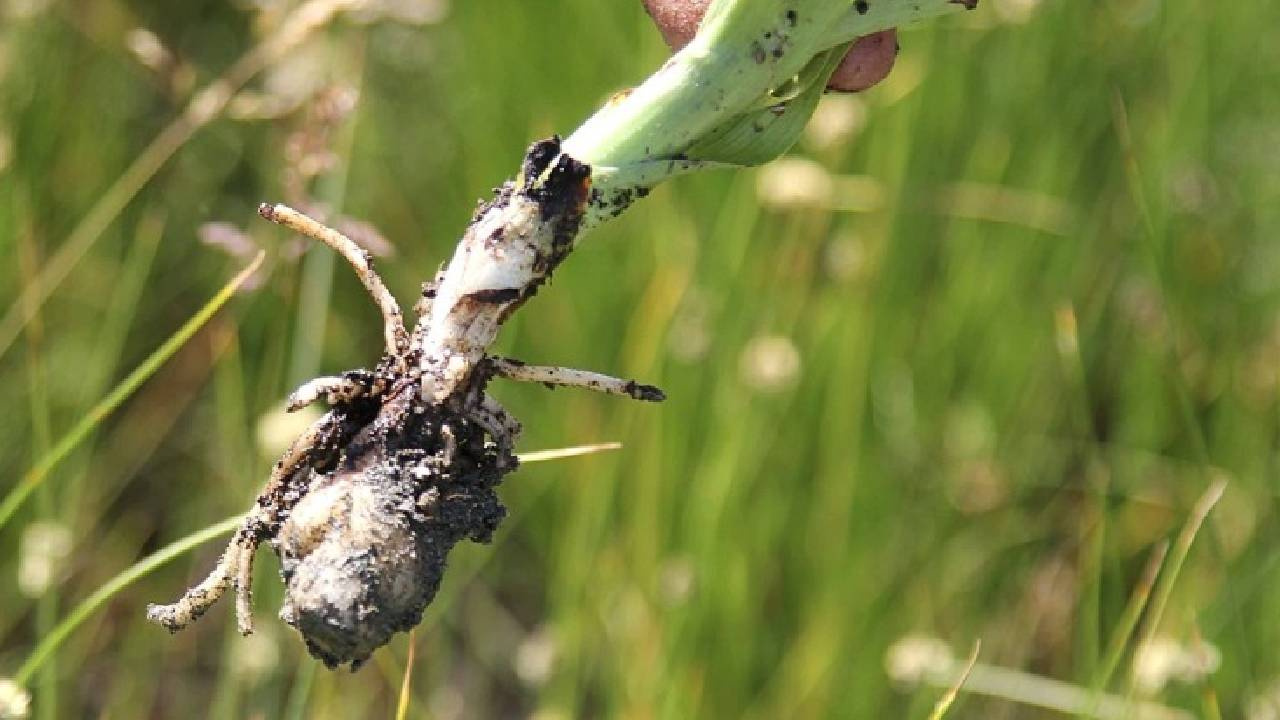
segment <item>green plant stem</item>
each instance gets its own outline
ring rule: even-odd
[[[757,164],[784,153],[795,140],[838,62],[824,63],[819,72],[805,72],[822,53],[866,34],[956,12],[966,5],[955,0],[885,0],[856,7],[848,0],[717,0],[707,11],[696,37],[643,83],[618,100],[607,104],[564,140],[564,152],[593,167],[593,187],[600,192],[631,187],[650,187],[663,179],[694,170],[736,164]],[[743,120],[759,142],[745,144],[749,157],[687,155],[700,141]],[[794,104],[801,116],[786,133],[768,133],[774,115],[780,117]],[[787,105],[773,94],[801,77],[813,92],[787,93]],[[592,226],[599,220],[588,212],[587,225]],[[811,94],[812,103],[796,102]]]
[[[709,8],[696,37],[658,71],[619,102],[607,104],[564,141],[566,153],[592,165],[621,166],[649,160],[669,158],[681,153],[715,126],[753,108],[759,99],[799,74],[819,52],[869,33],[954,12],[965,6],[950,0],[881,0],[859,13],[848,0],[761,0],[751,1],[719,0]]]

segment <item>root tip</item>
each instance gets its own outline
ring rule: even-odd
[[[634,397],[640,400],[650,402],[660,402],[665,401],[666,397],[665,393],[658,387],[650,385],[636,385]]]
[[[160,625],[171,633],[175,633],[185,627],[185,625],[177,621],[175,609],[172,605],[148,604],[146,611],[146,617],[148,621]]]

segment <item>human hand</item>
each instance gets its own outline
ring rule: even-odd
[[[855,92],[867,89],[884,79],[892,67],[898,51],[896,31],[888,30],[858,38],[828,82],[828,90]],[[711,0],[643,0],[646,9],[657,25],[664,39],[673,50],[678,50],[691,41]]]

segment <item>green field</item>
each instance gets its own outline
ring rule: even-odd
[[[497,351],[532,362],[588,368],[659,384],[670,398],[658,407],[575,391],[500,383],[494,391],[525,424],[522,452],[618,440],[620,451],[526,465],[502,486],[508,517],[490,545],[459,545],[441,592],[416,633],[407,718],[926,718],[946,689],[946,671],[913,684],[900,666],[907,650],[948,646],[960,664],[980,639],[978,668],[946,717],[1007,719],[1072,717],[1028,704],[1096,690],[1180,712],[1159,717],[1280,718],[1280,123],[1280,4],[1266,2],[985,0],[977,10],[902,32],[899,64],[886,82],[861,95],[829,98],[793,154],[776,166],[674,179],[587,240],[501,334]],[[256,203],[306,196],[375,227],[395,248],[378,266],[406,307],[452,249],[478,199],[514,172],[529,141],[572,129],[612,93],[639,82],[668,56],[637,0],[385,0],[427,22],[338,19],[249,79],[243,92],[207,122],[179,122],[191,97],[276,33],[289,1],[0,0],[0,388],[0,500],[86,417],[91,430],[0,529],[0,678],[12,678],[80,603],[150,553],[248,508],[281,448],[282,400],[302,379],[375,363],[382,343],[378,316],[350,271],[325,248],[306,249],[255,215]],[[274,554],[259,553],[256,636],[240,638],[227,601],[174,637],[144,620],[146,603],[172,600],[215,562],[222,540],[207,542],[108,597],[33,671],[32,718],[393,718],[410,649],[403,634],[356,674],[325,671],[275,615],[282,597]],[[89,410],[203,306],[250,258],[255,244],[267,250],[265,270],[100,423]],[[1202,495],[1221,480],[1227,488],[1189,547],[1178,542]],[[1173,541],[1149,600],[1144,573],[1167,539]],[[324,113],[352,99],[350,114]]]

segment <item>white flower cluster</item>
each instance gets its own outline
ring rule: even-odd
[[[1133,662],[1133,671],[1138,688],[1149,695],[1158,694],[1171,680],[1187,684],[1198,682],[1215,672],[1221,665],[1221,653],[1216,647],[1202,640],[1186,644],[1170,638],[1154,638],[1139,646],[1135,652]]]
[[[30,704],[30,694],[23,688],[8,678],[0,678],[0,719],[17,718],[23,718],[28,715]]]

